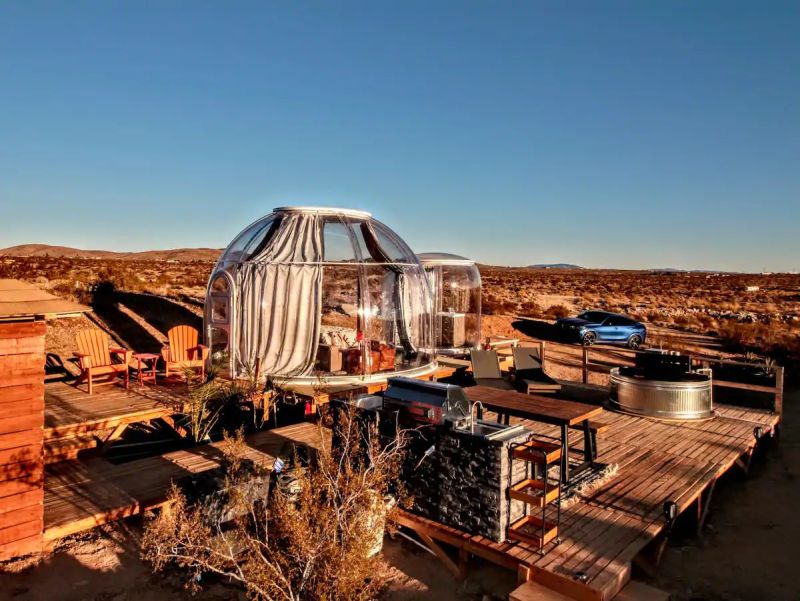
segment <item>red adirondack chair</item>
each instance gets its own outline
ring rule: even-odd
[[[88,393],[92,394],[94,385],[113,383],[117,381],[116,375],[123,376],[125,388],[129,388],[129,364],[133,351],[120,348],[110,348],[109,343],[109,336],[101,330],[95,328],[81,331],[76,336],[76,345],[79,351],[73,354],[79,359],[81,374],[75,385],[88,381]],[[104,380],[95,384],[95,378],[99,376],[109,376],[108,381]],[[122,360],[114,363],[112,356]]]
[[[174,327],[168,331],[168,337],[169,343],[163,346],[161,352],[165,367],[165,377],[169,377],[171,373],[184,374],[186,369],[199,370],[201,380],[205,374],[205,366],[209,353],[208,347],[197,343],[199,335],[196,329],[186,325]]]

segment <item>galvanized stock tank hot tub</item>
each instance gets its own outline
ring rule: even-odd
[[[667,370],[657,373],[637,367],[613,368],[610,373],[610,403],[612,407],[628,413],[649,417],[672,420],[698,420],[713,417],[712,380],[710,372],[706,370],[678,372],[674,370]]]

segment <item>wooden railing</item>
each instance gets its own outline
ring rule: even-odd
[[[580,368],[581,374],[581,381],[588,385],[591,373],[608,374],[614,367],[629,366],[634,364],[636,355],[647,351],[623,348],[597,346],[589,347],[580,347],[581,353],[580,364],[565,361],[560,358],[553,358],[552,353],[547,353],[547,348],[566,348],[571,353],[575,352],[577,346],[553,342],[536,341],[544,364],[546,360],[568,367]],[[773,411],[779,414],[783,413],[784,385],[784,367],[780,366],[773,367],[776,383],[772,386],[716,379],[712,379],[715,387],[741,390],[768,394],[774,396]],[[754,367],[753,363],[720,359],[694,353],[686,353],[690,358],[693,366],[697,367],[710,368],[714,366],[739,366]],[[626,362],[620,359],[626,356],[630,357],[630,361]]]

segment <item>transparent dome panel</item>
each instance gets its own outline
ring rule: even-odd
[[[276,216],[271,215],[259,220],[247,228],[230,244],[221,257],[220,261],[228,262],[247,261],[260,249],[264,247],[268,241],[268,235],[274,231],[273,225],[276,220]]]
[[[323,243],[324,251],[323,256],[325,262],[353,262],[357,260],[356,251],[354,247],[354,236],[349,225],[337,219],[333,220],[325,220],[323,228]]]
[[[228,279],[221,275],[217,275],[212,278],[211,291],[213,293],[223,293],[227,294],[229,291],[229,286]]]
[[[369,225],[369,229],[373,231],[379,246],[387,258],[393,262],[415,264],[419,263],[417,257],[399,236],[383,224],[376,220],[372,220]]]
[[[207,336],[207,341],[210,351],[210,358],[213,368],[219,373],[226,376],[230,375],[230,366],[231,362],[229,338],[229,333],[226,327],[210,327]]]

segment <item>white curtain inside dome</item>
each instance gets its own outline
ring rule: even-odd
[[[317,215],[290,214],[282,217],[280,227],[274,228],[274,233],[259,252],[237,267],[236,281],[239,292],[236,325],[237,355],[237,373],[258,372],[258,376],[264,373],[285,376],[300,376],[310,373],[314,364],[320,333],[322,305],[322,274],[323,243]]]

